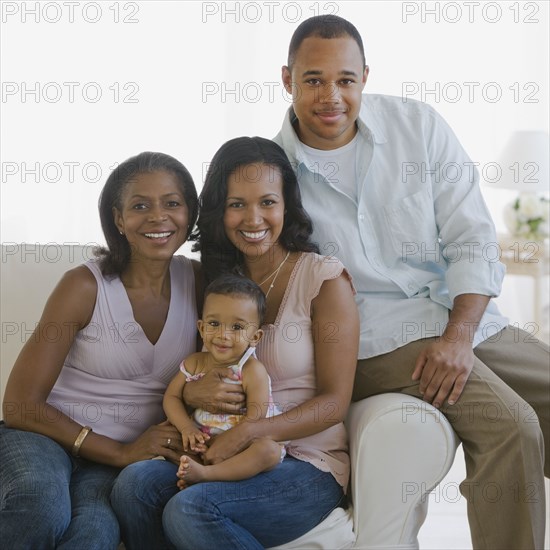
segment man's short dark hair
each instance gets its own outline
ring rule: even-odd
[[[239,275],[229,274],[224,274],[211,282],[206,288],[204,295],[204,300],[210,294],[234,296],[241,296],[250,299],[256,304],[260,326],[262,325],[265,317],[266,309],[266,298],[264,293],[257,283],[248,278]]]
[[[356,27],[348,21],[336,15],[322,15],[312,17],[302,22],[294,32],[290,42],[287,63],[290,70],[295,60],[296,53],[304,40],[310,37],[317,37],[325,39],[339,38],[348,36],[355,40],[359,48],[362,57],[363,67],[366,67],[366,61],[362,39]]]

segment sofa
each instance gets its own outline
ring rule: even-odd
[[[452,464],[459,443],[448,421],[435,408],[417,399],[399,394],[385,394],[374,396],[352,404],[346,422],[350,438],[350,450],[352,466],[351,503],[347,509],[337,508],[317,527],[298,539],[277,548],[282,549],[336,549],[340,548],[377,549],[418,549],[417,535],[428,511],[428,494],[446,475]],[[48,296],[63,273],[93,257],[91,246],[72,244],[3,243],[2,248],[1,271],[1,316],[2,336],[0,377],[2,399],[10,370],[24,342],[30,337]]]

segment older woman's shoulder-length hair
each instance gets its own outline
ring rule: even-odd
[[[197,224],[197,231],[189,238],[196,241],[193,250],[201,252],[201,261],[207,282],[212,280],[222,273],[229,272],[242,272],[243,254],[230,242],[225,233],[223,222],[228,186],[227,182],[230,175],[240,167],[252,164],[264,164],[274,168],[280,173],[283,183],[283,195],[285,210],[282,232],[278,240],[288,251],[318,252],[318,246],[311,241],[312,223],[302,204],[297,178],[283,149],[273,141],[259,137],[239,137],[226,142],[216,153],[208,169],[204,186],[199,198],[200,212]]]
[[[103,232],[107,243],[107,247],[98,247],[95,251],[103,275],[108,276],[120,275],[131,261],[131,248],[125,236],[120,234],[114,220],[113,207],[121,211],[123,194],[130,181],[140,174],[162,171],[172,174],[176,179],[185,200],[188,211],[188,221],[187,236],[191,233],[196,221],[198,213],[198,197],[192,177],[183,164],[169,155],[158,152],[143,152],[119,164],[109,176],[102,190],[99,200],[99,213]]]

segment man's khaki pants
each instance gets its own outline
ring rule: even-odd
[[[550,364],[548,346],[534,338],[528,333],[510,326],[473,349],[476,359],[468,381],[457,403],[451,406],[446,403],[440,409],[450,422],[462,443],[466,462],[466,478],[460,485],[461,493],[468,501],[468,516],[474,549],[511,550],[543,549],[545,521],[544,475],[550,475],[549,461],[544,456],[544,442],[550,441],[549,424],[550,400]],[[419,351],[435,339],[431,338],[413,342],[389,353],[368,359],[358,361],[353,400],[357,400],[380,393],[399,392],[420,398],[419,382],[410,380]]]

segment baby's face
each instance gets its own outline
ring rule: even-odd
[[[257,343],[261,335],[259,328],[259,317],[256,303],[251,299],[241,295],[231,295],[209,294],[206,298],[204,305],[202,318],[199,322],[199,328],[205,347],[212,355],[217,362],[224,365],[236,364],[248,347]]]

